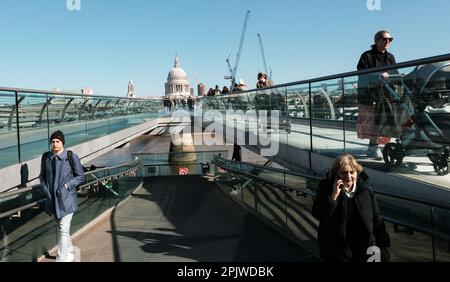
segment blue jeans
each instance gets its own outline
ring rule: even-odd
[[[73,262],[75,260],[73,247],[70,235],[70,231],[71,221],[74,214],[72,213],[61,218],[56,220],[57,222],[57,255],[56,262]]]

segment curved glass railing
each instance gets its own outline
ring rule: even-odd
[[[319,178],[313,176],[247,163],[229,161],[216,156],[213,162],[222,169],[217,169],[216,182],[232,197],[249,208],[255,213],[294,239],[314,254],[318,255],[317,237],[318,221],[311,216],[313,202],[318,186]],[[450,224],[448,220],[450,213],[450,205],[433,204],[411,198],[403,197],[393,194],[376,192],[379,205],[383,217],[386,221],[388,231],[391,237],[391,261],[450,261]]]
[[[61,130],[65,133],[68,147],[83,143],[96,138],[108,135],[114,132],[131,127],[158,117],[164,107],[163,99],[159,97],[144,99],[86,95],[20,89],[0,88],[0,168],[36,158],[49,149],[49,135],[56,130]]]
[[[41,256],[56,245],[55,221],[42,210],[45,199],[40,184],[32,187],[17,190],[0,194],[0,261],[35,261]],[[141,177],[135,177],[140,175],[141,161],[137,160],[116,166],[86,172],[86,182],[78,187],[78,208],[72,221],[71,232],[72,234],[86,225],[106,210],[118,204],[143,183]]]
[[[141,175],[144,177],[161,176],[190,175],[199,175],[214,174],[215,167],[212,161],[215,155],[220,155],[224,157],[228,157],[228,150],[216,150],[214,151],[203,151],[156,153],[136,153],[132,154],[132,158],[139,158],[142,165]]]
[[[251,90],[227,95],[204,97],[201,101],[203,114],[209,110],[218,110],[222,115],[224,122],[233,119],[236,128],[256,135],[267,132],[278,133],[277,140],[282,148],[294,148],[327,156],[335,157],[343,153],[349,153],[353,155],[366,166],[377,170],[388,171],[417,180],[449,188],[448,167],[450,147],[450,54],[439,56],[373,69],[278,85],[268,88]],[[376,139],[380,146],[381,158],[375,159],[376,152],[368,151],[369,139]],[[270,110],[278,111],[279,120],[272,124]],[[289,159],[290,155],[280,149],[279,155],[274,155],[279,159]],[[383,72],[392,73],[388,79],[380,79]],[[375,120],[376,125],[369,128],[370,120]],[[255,118],[251,118],[251,111],[256,111]],[[309,170],[313,167],[309,158]],[[260,119],[267,116],[266,120]]]

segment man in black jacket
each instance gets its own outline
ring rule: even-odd
[[[397,70],[390,71],[381,73],[372,73],[360,76],[358,79],[358,97],[359,107],[357,128],[358,130],[358,138],[363,139],[369,139],[368,156],[378,159],[382,159],[382,154],[378,145],[380,132],[385,122],[385,113],[377,112],[383,107],[380,107],[380,90],[381,88],[380,79],[388,80],[389,74],[398,74]],[[381,30],[377,32],[374,37],[375,44],[373,44],[371,49],[362,54],[357,66],[358,71],[387,65],[396,64],[395,56],[387,51],[393,39],[388,31]]]

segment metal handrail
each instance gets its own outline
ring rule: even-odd
[[[294,187],[290,187],[289,185],[278,183],[272,181],[247,172],[223,166],[214,158],[214,163],[218,166],[230,171],[241,174],[272,184],[276,186],[281,186],[289,189],[290,190],[294,190],[315,197],[317,194],[313,191],[301,188]],[[425,234],[439,238],[445,240],[450,241],[450,237],[449,235],[432,230],[410,223],[409,223],[386,216],[381,217],[387,221],[419,231]],[[225,163],[233,161],[221,159]],[[432,207],[436,206],[429,203],[425,204]],[[385,194],[387,193],[382,193],[374,192],[377,194]],[[309,178],[310,176],[304,175],[305,178]],[[292,174],[289,172],[283,172],[287,174]],[[395,198],[397,196],[391,195],[390,196]],[[447,208],[444,207],[444,209],[449,209]],[[271,171],[273,168],[270,168]]]
[[[448,60],[450,60],[450,53],[435,56],[403,62],[391,65],[383,66],[365,70],[347,72],[315,78],[280,84],[269,87],[265,87],[264,90],[269,89],[273,89],[283,87],[287,87],[295,85],[313,83],[322,81],[361,75],[376,72],[386,71],[389,70],[414,66],[438,62]],[[19,88],[4,87],[0,87],[0,91],[17,92],[21,93],[48,94],[60,96],[80,96],[84,98],[80,93],[39,90]],[[159,96],[144,98],[126,98],[114,96],[109,96],[91,95],[85,98],[111,98],[136,101],[151,101],[165,98],[163,96]],[[223,97],[230,97],[237,96],[240,94],[252,92],[256,91],[256,88],[235,93],[218,96],[211,96],[212,98]],[[202,99],[210,97],[199,97]]]
[[[17,188],[17,190],[12,191],[8,192],[0,193],[0,199],[1,199],[16,195],[17,194],[23,194],[32,190],[35,188],[42,186],[39,184],[40,185],[36,185],[26,188],[21,188],[23,189]]]
[[[353,76],[357,76],[372,73],[386,71],[394,69],[404,68],[414,66],[433,63],[450,60],[450,53],[446,54],[408,61],[395,64],[377,67],[363,70],[347,72],[315,78],[298,81],[287,83],[280,84],[269,87],[266,87],[262,90],[267,90],[303,84],[309,84],[329,80],[343,78]],[[226,98],[235,96],[239,96],[241,94],[248,94],[255,91],[259,91],[262,89],[251,89],[249,90],[241,91],[237,93],[230,94],[217,96],[209,96],[201,97],[201,99],[216,98]]]
[[[450,241],[450,236],[446,234],[432,230],[423,227],[418,225],[406,222],[386,216],[382,216],[383,219],[392,223],[398,224],[398,225],[410,228],[417,231],[427,234],[431,236],[437,237],[444,240],[449,241]]]
[[[255,164],[247,162],[236,162],[224,159],[225,158],[222,158],[220,159],[226,162],[241,163],[247,165],[248,165],[266,170],[269,170],[282,173],[286,173],[291,175],[298,176],[320,181],[322,178],[312,175],[299,172],[288,171],[283,169],[272,167],[264,166],[259,164]],[[214,157],[218,157],[219,158],[220,157],[216,156]]]
[[[28,204],[11,210],[0,214],[0,219],[7,217],[24,210],[35,207],[38,204],[47,200],[45,199],[41,199],[39,200]]]
[[[209,153],[218,153],[229,152],[226,150],[212,150],[210,151],[205,151],[201,152],[193,151],[173,152],[161,153],[133,153],[131,154],[135,156],[142,155],[148,156],[161,155],[179,154],[192,153],[202,154]]]
[[[229,167],[225,167],[220,164],[214,160],[214,164],[225,169],[229,171],[236,172],[240,174],[243,174],[262,181],[271,183],[271,184],[288,188],[290,190],[292,190],[307,194],[311,196],[317,196],[315,195],[317,194],[312,191],[306,189],[295,187],[290,186],[286,184],[277,183],[254,174],[250,173],[249,172],[236,169]],[[310,176],[304,176],[301,174],[297,175],[302,177],[309,178],[310,178]],[[315,177],[311,177],[314,180],[316,180]],[[270,168],[270,170],[274,169],[275,168]],[[266,168],[268,167],[263,167]]]
[[[450,210],[450,206],[445,204],[437,203],[431,203],[428,201],[422,199],[411,197],[412,196],[403,195],[393,192],[373,191],[377,194],[385,196],[392,197],[397,199],[404,200],[416,203],[434,207],[443,209]],[[291,175],[303,177],[314,180],[320,181],[322,178],[315,176],[310,175],[297,172],[288,171],[276,168],[270,167],[264,167],[256,164],[241,162],[248,165],[257,167],[262,168],[266,170],[270,170]],[[232,161],[221,158],[221,161],[228,162],[232,162]]]
[[[83,188],[88,187],[94,184],[99,183],[107,179],[119,177],[133,171],[137,170],[141,165],[138,160],[127,163],[107,168],[100,170],[103,171],[109,169],[113,169],[118,168],[124,166],[128,166],[136,162],[136,165],[124,171],[106,176],[101,178],[97,178],[93,181],[80,185],[79,188]],[[36,201],[20,207],[15,208],[11,210],[0,214],[0,219],[14,214],[21,211],[34,207],[38,204],[42,202],[46,201],[46,199],[41,199]],[[0,198],[3,198],[14,195],[19,195],[24,194],[36,188],[42,187],[42,185],[40,184],[28,188],[2,194],[0,194]],[[84,173],[87,175],[93,174],[99,171],[92,171]]]
[[[137,166],[133,167],[121,172],[109,175],[99,178],[95,177],[95,174],[94,177],[95,178],[94,180],[83,184],[79,186],[79,188],[83,188],[88,187],[91,185],[101,182],[108,179],[114,178],[125,175],[130,172],[133,171],[135,171],[142,165],[138,164]],[[94,170],[93,172],[95,172]]]
[[[124,100],[137,101],[135,102],[152,101],[162,99],[163,99],[163,96],[159,96],[144,98],[129,98],[117,96],[90,95],[88,96],[85,95],[80,93],[68,92],[62,92],[47,90],[41,90],[21,88],[3,87],[0,86],[0,91],[11,92],[25,93],[32,94],[41,94],[61,96],[76,96],[82,98],[88,99],[99,98],[110,98]]]
[[[100,172],[104,172],[102,171],[114,169],[125,166],[130,166],[134,164],[135,163],[139,163],[139,161],[137,160],[132,160],[134,161],[130,161],[130,162],[117,165],[109,167],[105,167],[91,171],[86,172],[85,175],[85,176],[87,175],[94,174]]]
[[[146,164],[143,166],[148,167],[156,167],[156,166],[160,167],[182,165],[200,165],[205,163],[199,162],[173,162],[169,163],[156,163]]]
[[[36,188],[38,188],[42,186],[41,184],[37,184],[30,187],[21,189],[19,188],[16,190],[8,192],[2,193],[0,193],[0,199],[12,196],[17,194],[18,195],[24,194]],[[95,170],[96,171],[91,171],[85,172],[85,176],[107,170],[115,169],[124,166],[130,166],[133,164],[139,162],[135,160],[130,162],[110,167],[107,167]],[[81,188],[84,184],[80,186]]]

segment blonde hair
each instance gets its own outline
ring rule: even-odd
[[[363,168],[356,160],[351,154],[343,154],[335,159],[331,168],[330,167],[330,171],[329,175],[330,179],[334,179],[336,175],[340,169],[347,165],[349,165],[354,169],[355,169],[358,175],[363,171]]]

